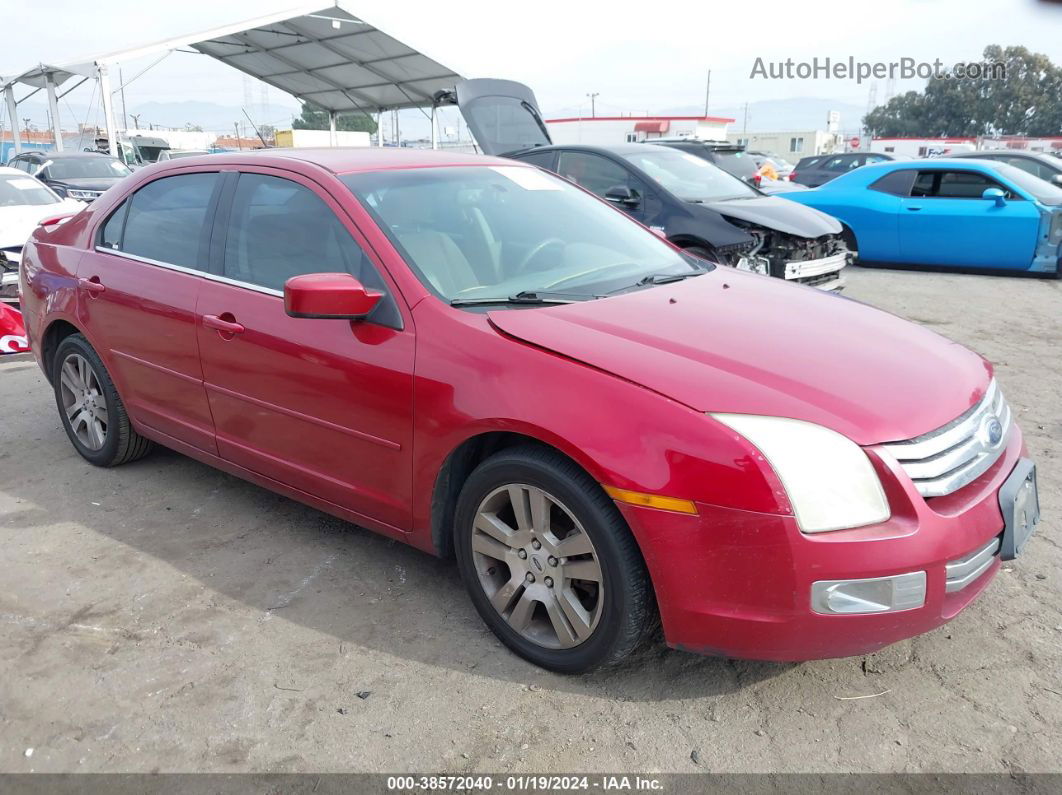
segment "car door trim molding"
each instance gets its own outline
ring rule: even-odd
[[[285,294],[281,291],[237,280],[214,274],[201,270],[155,260],[97,245],[94,250],[99,253],[113,255],[129,260],[191,275],[200,277],[204,279],[277,297],[282,298]]]
[[[204,385],[207,390],[213,391],[234,399],[241,401],[309,423],[318,425],[332,431],[341,432],[359,439],[382,446],[395,451],[399,451],[403,448],[400,443],[312,416],[266,401],[205,381]],[[242,445],[225,436],[225,441]],[[266,455],[260,451],[256,450],[255,455]],[[284,462],[291,466],[290,462]],[[341,483],[344,481],[335,481]]]

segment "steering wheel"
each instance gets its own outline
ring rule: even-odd
[[[518,274],[527,269],[528,265],[547,248],[552,245],[566,245],[565,241],[559,238],[553,237],[544,240],[535,245],[522,259],[516,268]]]

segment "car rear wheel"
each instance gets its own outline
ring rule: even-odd
[[[82,335],[76,334],[64,338],[54,356],[52,380],[58,409],[66,432],[77,452],[94,465],[107,467],[114,466],[138,459],[151,450],[152,443],[133,429],[121,400],[106,369],[96,352]]]
[[[504,644],[533,663],[557,672],[578,673],[619,661],[630,654],[655,627],[656,613],[650,582],[637,545],[619,512],[599,486],[571,461],[546,448],[527,446],[505,450],[483,462],[466,481],[459,498],[455,521],[455,547],[462,578],[479,614]]]

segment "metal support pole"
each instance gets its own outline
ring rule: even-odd
[[[17,104],[15,100],[13,86],[9,85],[4,88],[7,111],[11,123],[13,140],[13,153],[18,155],[21,151],[21,144],[19,124],[19,120],[17,116]]]
[[[329,112],[330,147],[337,147],[337,114],[334,110]]]
[[[56,94],[56,88],[54,80],[54,75],[46,72],[45,77],[46,90],[50,116],[51,120],[55,151],[59,152],[63,152],[63,141]]]
[[[433,106],[431,116],[431,149],[438,149],[437,115],[435,106]]]
[[[382,126],[383,110],[379,108],[376,116],[377,128],[378,147],[384,147],[383,127]]]
[[[113,100],[108,72],[106,64],[98,64],[98,74],[104,113],[104,121],[107,133],[109,154],[113,157],[118,158],[118,151],[115,121],[113,111]]]

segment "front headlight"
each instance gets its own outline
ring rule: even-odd
[[[808,534],[875,524],[887,520],[891,514],[881,483],[866,454],[858,445],[837,432],[809,422],[777,417],[735,414],[710,414],[713,418],[726,425],[744,437],[758,449],[779,477],[788,495],[801,530]]]
[[[95,198],[97,195],[97,191],[71,189],[67,189],[66,195],[70,198],[81,200],[86,200]]]

